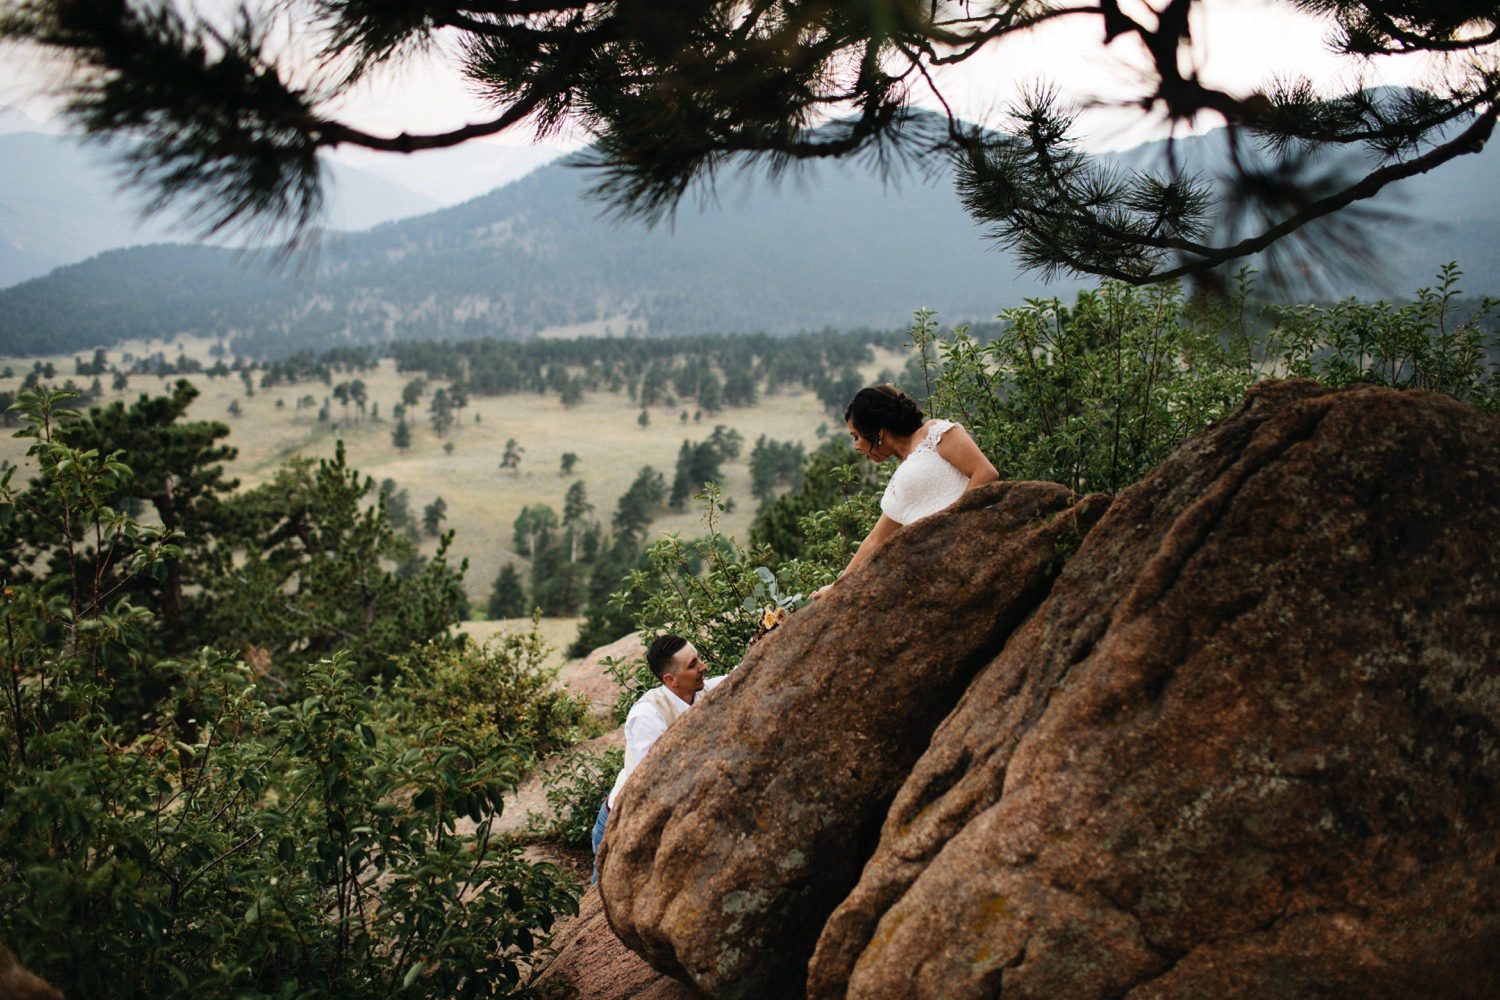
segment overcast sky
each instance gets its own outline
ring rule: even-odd
[[[1134,40],[1118,40],[1106,49],[1096,17],[1083,17],[1059,22],[995,46],[961,66],[947,69],[937,80],[951,107],[966,118],[991,120],[1014,100],[1022,87],[1048,81],[1065,96],[1081,103],[1126,104],[1144,92],[1140,71],[1145,63]],[[1263,0],[1211,0],[1199,5],[1192,57],[1207,82],[1244,92],[1273,76],[1306,75],[1324,87],[1340,87],[1353,81],[1352,73],[1325,50],[1324,26],[1280,3]],[[337,111],[353,124],[380,133],[443,131],[493,116],[455,71],[456,61],[443,52],[444,42],[431,54],[382,75],[347,96]],[[54,116],[56,104],[45,83],[59,73],[31,54],[11,49],[0,51],[0,104],[11,104],[37,120]],[[1137,110],[1093,110],[1083,117],[1085,145],[1096,150],[1121,148],[1165,134],[1162,123],[1144,120]],[[1387,59],[1373,67],[1365,83],[1418,84],[1427,83],[1433,68]],[[238,7],[241,0],[204,0],[195,6],[213,16]],[[576,133],[565,137],[565,145],[581,145],[588,137]],[[938,108],[935,97],[918,92],[918,103]],[[519,134],[503,137],[507,144],[525,144],[529,137]],[[1201,129],[1219,124],[1210,120],[1198,123]]]

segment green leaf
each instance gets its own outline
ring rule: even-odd
[[[357,727],[359,733],[366,746],[373,748],[376,744],[376,738],[374,732],[367,725],[360,723]]]
[[[421,974],[424,968],[424,964],[418,961],[409,969],[403,978],[402,985],[403,989],[409,988]]]
[[[291,864],[295,863],[296,857],[296,848],[295,841],[289,836],[285,836],[280,839],[277,849],[277,855],[280,860],[286,863]]]

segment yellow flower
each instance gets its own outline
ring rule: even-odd
[[[760,624],[761,629],[771,630],[786,620],[788,612],[783,608],[779,608],[772,606],[768,606],[763,612]]]

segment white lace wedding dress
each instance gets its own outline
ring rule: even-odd
[[[893,474],[881,499],[881,511],[899,524],[905,525],[946,508],[962,494],[969,479],[938,453],[937,446],[943,434],[957,425],[950,421],[934,420],[929,424],[926,435],[903,460]]]

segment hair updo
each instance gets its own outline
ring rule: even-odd
[[[871,442],[877,441],[882,431],[887,431],[898,437],[904,437],[917,431],[924,422],[924,416],[913,398],[888,383],[861,389],[845,409],[845,418],[864,439]]]

